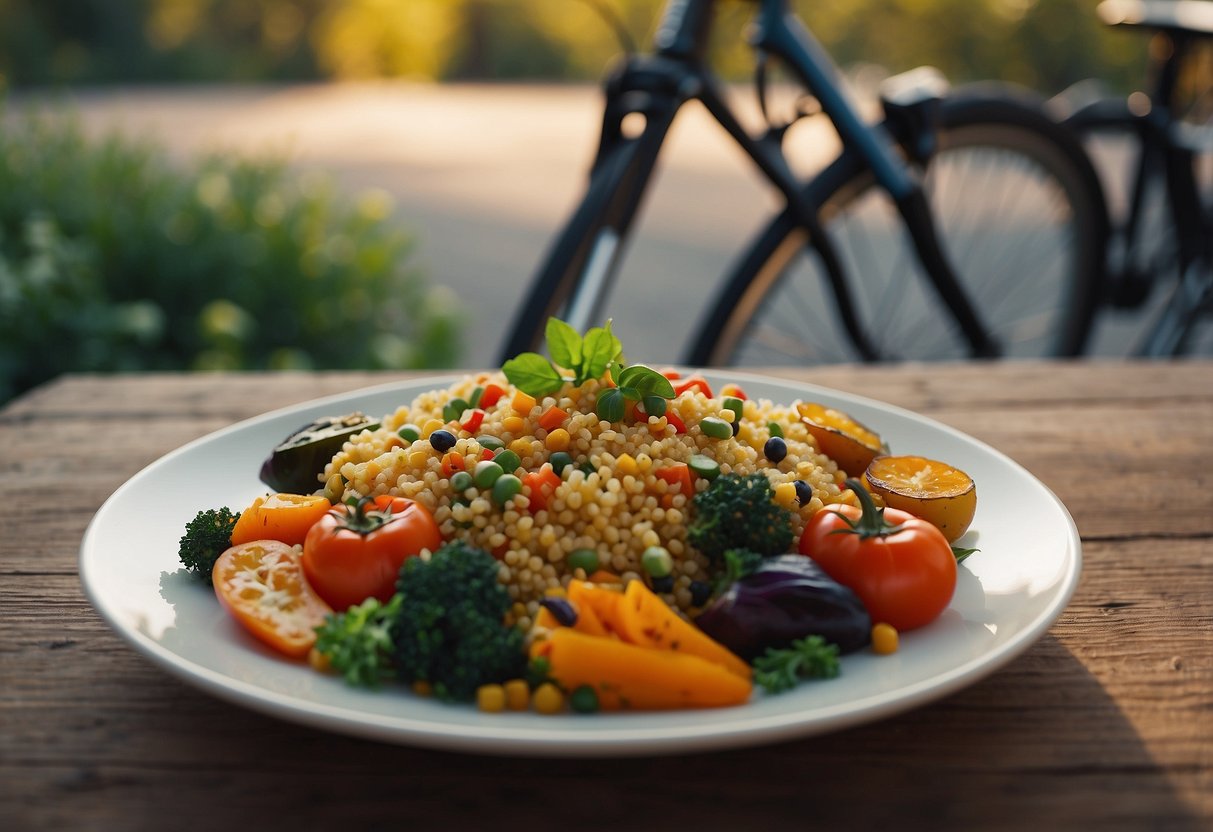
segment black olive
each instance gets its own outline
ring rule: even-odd
[[[773,436],[766,441],[763,450],[764,456],[771,462],[777,464],[783,460],[787,454],[787,445],[785,440],[781,437]]]
[[[430,435],[429,440],[430,444],[436,451],[444,453],[454,447],[457,441],[455,435],[448,431],[440,429],[435,431]]]

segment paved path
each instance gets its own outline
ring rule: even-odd
[[[394,196],[400,220],[417,233],[419,262],[432,282],[449,287],[469,321],[463,360],[468,365],[492,364],[521,294],[552,235],[579,196],[597,137],[602,99],[595,86],[434,85],[389,83],[284,87],[160,87],[80,92],[70,99],[88,129],[155,136],[181,157],[216,149],[284,155],[303,168],[321,169],[347,189],[380,188]],[[750,164],[699,107],[689,107],[675,124],[656,188],[650,196],[640,238],[634,244],[608,310],[632,356],[655,362],[678,357],[702,307],[701,298],[712,292],[734,254],[776,204],[766,186],[751,173]],[[828,127],[812,125],[798,134],[796,147],[806,171],[820,164],[837,145]],[[1100,352],[1116,355],[1125,341],[1122,329],[1102,332]]]

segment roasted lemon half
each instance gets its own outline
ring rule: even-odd
[[[923,519],[940,529],[949,542],[955,541],[970,527],[975,514],[977,499],[975,483],[968,474],[945,463],[918,456],[878,456],[870,462],[864,475],[864,485],[873,493],[879,495],[887,506],[903,510]]]

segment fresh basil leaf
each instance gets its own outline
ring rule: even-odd
[[[593,328],[587,332],[582,342],[582,363],[578,371],[579,383],[601,377],[611,363],[617,359],[622,351],[622,344],[611,332],[611,322],[609,319],[602,328]]]
[[[579,374],[582,362],[583,340],[573,327],[558,318],[550,317],[547,322],[545,330],[545,336],[548,349],[554,363],[559,366]]]
[[[596,413],[600,419],[614,423],[622,420],[625,408],[625,400],[623,392],[618,388],[610,388],[600,392],[597,397],[596,404]]]
[[[610,376],[617,386],[618,385],[621,372],[624,368],[623,363],[614,360],[609,366]]]
[[[620,387],[628,387],[637,390],[641,396],[647,396],[654,395],[669,399],[674,397],[674,390],[672,384],[665,376],[653,369],[641,364],[637,364],[628,367],[620,373],[618,383]]]
[[[559,390],[563,385],[565,380],[546,358],[536,353],[527,352],[505,362],[502,369],[506,377],[515,387],[532,396],[542,396]]]
[[[665,415],[667,408],[667,399],[659,395],[645,395],[642,399],[643,408],[646,415],[660,417]]]

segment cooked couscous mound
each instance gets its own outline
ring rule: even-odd
[[[832,459],[818,453],[793,404],[778,405],[766,400],[746,400],[735,436],[715,438],[700,428],[705,416],[735,422],[734,412],[696,387],[673,398],[662,417],[629,414],[619,423],[603,422],[595,413],[595,401],[603,383],[595,380],[537,399],[515,390],[500,373],[467,377],[447,389],[426,392],[382,420],[382,428],[354,436],[326,467],[323,479],[344,478],[345,498],[389,494],[415,499],[431,509],[445,539],[462,538],[493,553],[501,562],[500,578],[514,600],[513,620],[528,627],[547,589],[563,586],[586,569],[569,565],[570,554],[588,549],[597,551],[599,569],[619,576],[625,582],[642,576],[641,556],[648,547],[663,546],[673,558],[673,584],[665,599],[684,611],[693,608],[692,582],[709,580],[707,558],[687,543],[691,490],[705,490],[709,480],[693,474],[682,479],[670,475],[699,454],[715,461],[721,473],[766,473],[780,503],[790,509],[797,537],[807,519],[827,503],[842,501],[839,485],[845,476]],[[561,466],[560,477],[549,477],[551,492],[535,497],[530,484],[504,500],[490,488],[455,489],[450,481],[460,471],[470,472],[498,446],[514,452],[520,461],[518,476],[551,468],[552,454],[568,454],[573,463]],[[777,463],[763,456],[772,421],[781,427],[787,452]],[[444,419],[444,407],[457,400],[481,400],[487,401],[466,419]],[[441,449],[429,440],[440,429],[454,436],[453,448]],[[812,498],[797,495],[796,480],[810,486]]]

